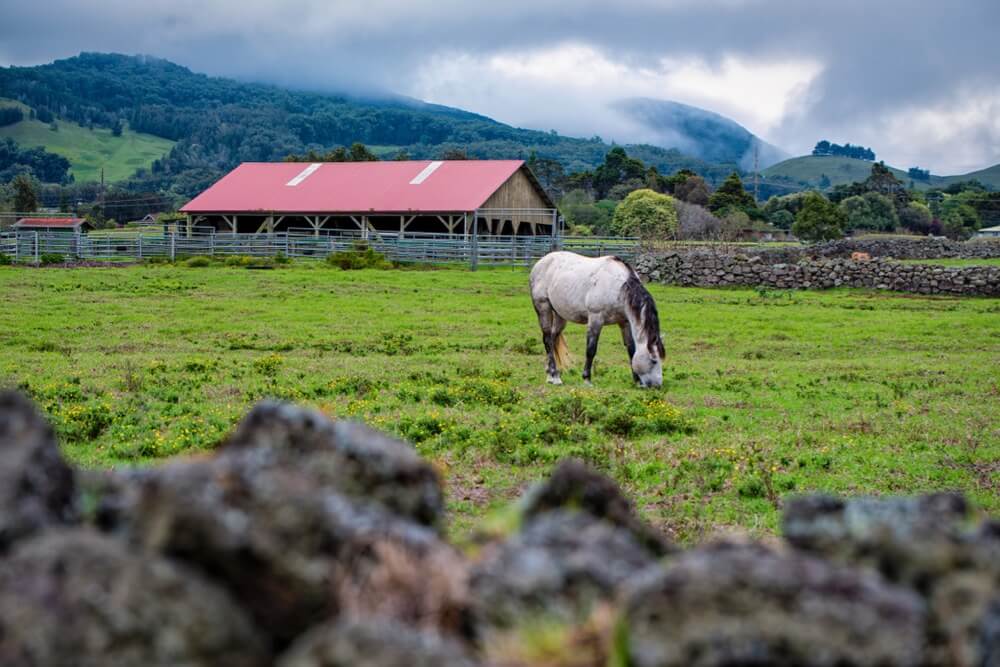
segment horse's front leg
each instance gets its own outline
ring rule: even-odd
[[[546,355],[546,370],[547,382],[551,384],[562,384],[555,356],[556,337],[553,333],[554,313],[549,302],[535,301],[534,303],[540,326]]]
[[[586,359],[583,374],[583,380],[589,384],[591,380],[592,366],[597,350],[601,330],[603,326],[603,321],[597,318],[591,317],[588,321],[586,352]]]
[[[631,331],[630,325],[628,323],[624,323],[620,326],[622,335],[622,339],[627,351],[630,369],[631,369],[632,359],[634,358],[636,347]],[[639,377],[633,370],[632,373],[633,379],[635,383],[639,383]]]

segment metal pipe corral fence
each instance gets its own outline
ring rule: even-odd
[[[407,263],[527,266],[553,250],[564,249],[591,256],[613,254],[626,258],[632,258],[639,250],[638,239],[616,237],[512,236],[470,236],[415,233],[374,233],[364,240],[358,233],[350,232],[315,234],[313,230],[299,230],[270,234],[219,234],[200,231],[190,235],[137,229],[77,233],[28,231],[0,233],[0,253],[17,262],[37,263],[76,262],[126,262],[146,261],[158,258],[173,260],[196,256],[234,256],[271,257],[282,255],[292,258],[321,260],[334,253],[350,251],[366,245],[396,262]]]

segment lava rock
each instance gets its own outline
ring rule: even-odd
[[[37,533],[46,528],[71,523],[76,519],[74,473],[61,457],[52,428],[37,411],[31,401],[16,392],[0,392],[0,552],[7,549],[18,540]]]
[[[402,519],[376,506],[332,492],[315,478],[295,468],[262,467],[239,458],[222,457],[212,460],[167,464],[141,480],[128,534],[135,543],[194,565],[214,579],[223,583],[280,646],[309,627],[350,605],[338,595],[338,581],[359,579],[378,563],[389,544],[394,558],[422,561],[441,551],[452,552],[431,529]]]
[[[559,509],[549,511],[529,520],[518,533],[493,548],[472,569],[470,587],[480,622],[489,627],[510,627],[526,617],[539,615],[573,621],[584,617],[596,603],[613,599],[624,582],[657,562],[657,557],[629,531],[580,511]]]
[[[923,665],[925,609],[922,599],[911,591],[890,585],[875,573],[852,570],[797,552],[778,553],[755,544],[733,545],[721,544],[688,551],[675,558],[667,565],[633,580],[627,587],[624,617],[630,663],[636,667],[752,665],[797,666]]]
[[[631,533],[636,540],[655,554],[662,555],[672,551],[672,546],[665,535],[651,527],[636,516],[631,504],[614,481],[578,460],[570,459],[562,462],[556,467],[547,481],[534,487],[523,501],[523,515],[527,518],[538,516],[548,511],[561,508],[570,508],[585,512],[596,518],[605,520]]]
[[[222,456],[238,456],[260,467],[280,466],[293,467],[314,477],[318,482],[346,495],[377,503],[409,519],[428,526],[440,526],[444,513],[443,490],[437,473],[409,444],[389,437],[362,424],[346,421],[332,421],[318,411],[284,403],[266,401],[256,405],[241,422],[222,450]]]
[[[20,543],[0,566],[0,663],[8,667],[33,666],[128,666],[249,667],[268,665],[270,656],[249,619],[226,594],[195,574],[163,558],[132,552],[118,540],[82,528],[56,531]]]
[[[384,619],[364,619],[337,622],[316,627],[297,640],[276,663],[278,667],[472,667],[475,663],[461,645],[430,632],[422,631]]]
[[[971,559],[974,545],[966,526],[969,515],[969,506],[961,495],[947,493],[909,498],[857,498],[845,500],[823,495],[794,498],[789,501],[783,515],[783,533],[788,542],[799,548],[844,562],[871,565],[891,579],[920,587],[931,577],[961,567]]]

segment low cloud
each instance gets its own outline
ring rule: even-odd
[[[630,141],[642,140],[644,130],[609,109],[610,101],[632,96],[672,99],[720,112],[791,152],[807,152],[819,138],[871,145],[882,158],[904,168],[916,163],[943,174],[999,162],[994,91],[1000,90],[1000,47],[993,33],[1000,22],[1000,3],[990,0],[914,5],[907,0],[812,2],[793,0],[624,0],[620,2],[509,0],[503,3],[397,0],[268,2],[261,0],[169,0],[82,2],[75,0],[49,0],[43,3],[8,3],[0,29],[0,64],[37,64],[85,50],[152,54],[207,73],[320,90],[393,91],[451,104],[523,126]]]

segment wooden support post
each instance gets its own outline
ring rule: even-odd
[[[186,216],[186,234],[187,238],[191,238],[192,234],[193,224],[192,216],[188,213]]]
[[[471,258],[471,271],[477,271],[479,255],[478,247],[478,224],[476,220],[475,214],[472,215],[472,227]],[[467,225],[469,220],[469,212],[463,215]]]
[[[400,216],[400,233],[399,238],[402,239],[406,230],[410,224],[414,221],[417,216],[413,215],[406,219],[405,216]]]

